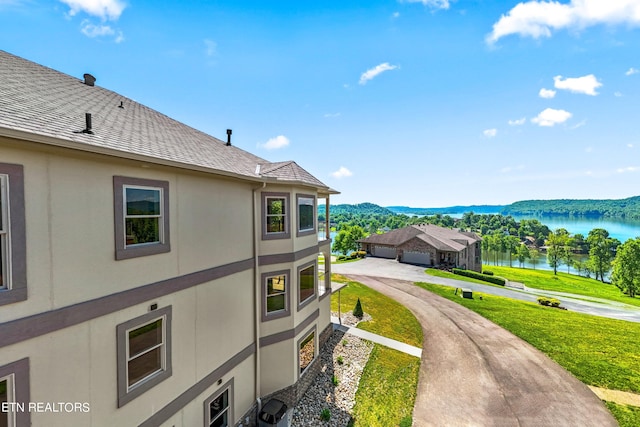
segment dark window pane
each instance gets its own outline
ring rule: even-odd
[[[269,216],[271,217],[267,217],[267,231],[271,233],[278,232],[282,232],[283,234],[286,230],[285,231],[285,226],[284,217],[282,216]]]
[[[0,288],[5,288],[6,284],[4,283],[5,273],[5,265],[8,261],[7,253],[6,248],[7,239],[5,234],[0,234]]]
[[[271,312],[285,310],[285,296],[286,295],[282,294],[281,295],[271,296],[267,298],[267,312]]]
[[[313,360],[315,356],[314,339],[314,335],[313,333],[303,341],[300,345],[299,362],[300,360],[300,373],[302,373],[309,365]]]
[[[314,227],[314,210],[313,199],[305,198],[300,198],[299,201],[299,230],[312,230]]]
[[[267,201],[267,215],[282,215],[286,214],[285,207],[285,199],[283,198],[275,199],[270,197]]]
[[[126,188],[126,209],[127,215],[160,215],[160,190],[130,188]]]
[[[129,332],[129,358],[133,357],[149,348],[150,348],[162,343],[162,319],[158,319],[158,320]]]
[[[285,292],[285,286],[286,276],[282,275],[271,277],[267,279],[267,295],[273,295]]]
[[[160,241],[159,224],[159,218],[127,218],[125,222],[126,228],[126,244],[130,245],[146,243],[156,243]]]
[[[128,385],[130,386],[138,382],[148,376],[162,369],[162,363],[161,346],[128,362]]]
[[[302,302],[314,295],[315,273],[315,266],[310,266],[300,271],[299,280],[299,302]]]
[[[229,405],[228,398],[228,390],[225,390],[224,392],[210,403],[210,420],[213,420],[219,415],[227,409]]]
[[[229,425],[228,422],[228,412],[226,412],[219,417],[211,422],[210,425],[212,427],[226,427]]]

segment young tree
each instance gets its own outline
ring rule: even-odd
[[[589,245],[589,260],[594,272],[597,280],[599,276],[601,281],[604,282],[604,276],[611,270],[611,262],[614,257],[616,247],[621,243],[616,239],[610,238],[607,230],[599,228],[597,228],[590,231],[586,240]]]
[[[509,256],[509,267],[512,267],[512,255],[516,253],[517,247],[521,245],[519,238],[515,236],[511,235],[506,235],[503,239],[505,250]]]
[[[529,248],[525,245],[524,244],[520,244],[517,248],[516,250],[516,254],[520,265],[520,268],[523,268],[525,263],[526,259],[530,258],[530,252]]]
[[[554,275],[557,275],[557,269],[562,263],[563,258],[565,257],[569,241],[569,232],[565,229],[561,228],[550,233],[546,241],[547,249],[547,259],[549,266],[553,268]]]
[[[540,255],[540,251],[534,248],[529,250],[529,257],[530,261],[533,266],[534,270],[539,261]]]
[[[633,298],[637,294],[640,289],[640,237],[634,239],[630,239],[618,247],[617,255],[613,261],[612,283],[619,288],[619,289]]]
[[[364,229],[358,225],[354,225],[352,226],[344,226],[338,233],[335,238],[332,249],[335,252],[341,252],[346,255],[350,251],[354,251],[358,249],[358,245],[357,240],[363,239],[365,235]]]

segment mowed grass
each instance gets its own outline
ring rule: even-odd
[[[356,395],[356,403],[353,410],[354,426],[358,427],[381,426],[410,426],[412,422],[412,413],[416,396],[420,362],[419,358],[376,344],[364,369]],[[359,323],[359,328],[418,347],[422,346],[422,330],[418,321],[408,309],[386,296],[346,277],[334,274],[331,280],[349,284],[340,291],[341,313],[352,312],[359,297],[364,312],[372,316],[372,321]],[[331,295],[331,310],[338,312],[338,293]]]
[[[341,313],[348,313],[352,312],[359,297],[364,312],[372,316],[372,320],[358,324],[358,328],[417,347],[422,347],[423,334],[421,326],[415,317],[407,308],[382,294],[359,283],[337,274],[332,274],[332,281],[349,284],[340,291]],[[331,308],[332,312],[338,312],[338,293],[334,293],[331,297]]]
[[[353,410],[354,426],[360,427],[411,426],[412,412],[416,394],[420,363],[420,359],[376,344],[373,349],[368,362],[363,372],[356,395],[356,403]],[[408,388],[407,384],[412,384]]]
[[[439,277],[458,280],[486,285],[493,285],[491,283],[477,279],[465,276],[453,274],[453,273],[437,269],[431,268],[425,270],[426,274],[434,276]]]
[[[483,269],[493,271],[496,275],[512,281],[523,283],[528,287],[544,290],[572,293],[587,296],[601,298],[626,303],[631,305],[640,306],[640,298],[631,298],[623,293],[614,285],[560,271],[554,276],[553,271],[516,268],[497,266],[484,265]]]
[[[617,404],[612,402],[604,402],[610,411],[614,416],[618,422],[621,427],[636,427],[640,426],[640,408],[624,405]]]
[[[640,342],[637,338],[640,334],[640,323],[622,321],[572,312],[521,301],[475,292],[474,299],[464,299],[454,295],[454,288],[423,283],[417,285],[467,307],[515,334],[542,351],[586,384],[611,389],[640,393]]]

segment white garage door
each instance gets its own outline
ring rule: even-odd
[[[421,264],[430,265],[430,258],[429,253],[414,252],[405,251],[401,260],[405,263],[416,264]]]
[[[397,258],[396,257],[396,249],[394,248],[378,246],[375,246],[372,255],[379,257],[393,259]]]

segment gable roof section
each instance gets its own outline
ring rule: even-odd
[[[227,146],[225,142],[206,134],[112,91],[96,86],[88,86],[78,79],[0,50],[0,135],[70,148],[130,158],[258,181],[273,180],[297,183],[335,192],[294,162],[272,163],[234,146]],[[81,133],[85,127],[85,113],[91,113],[93,134]]]
[[[376,234],[358,241],[363,243],[389,245],[392,246],[399,246],[414,238],[424,241],[438,250],[443,251],[460,252],[468,246],[482,239],[474,233],[466,232],[441,227],[429,224],[419,224],[397,229],[384,234]]]

